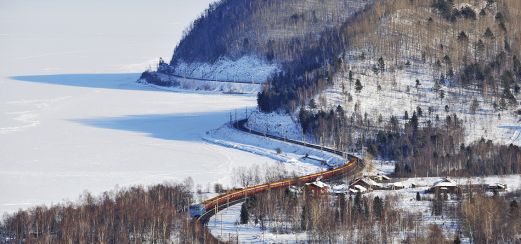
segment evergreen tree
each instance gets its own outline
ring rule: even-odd
[[[461,240],[458,234],[455,238],[453,243],[456,244],[461,244]]]
[[[487,28],[484,34],[485,37],[491,39],[495,38],[494,37],[494,35],[490,28]]]
[[[375,217],[379,219],[382,218],[383,212],[383,203],[382,199],[380,199],[377,195],[373,200],[373,210]]]
[[[305,231],[306,229],[307,231],[307,209],[305,203],[302,207],[301,220],[300,224],[301,230]]]
[[[513,60],[513,66],[514,72],[518,77],[518,79],[521,79],[521,62],[516,55],[514,55]]]
[[[240,223],[243,224],[247,224],[249,220],[249,214],[247,204],[247,202],[246,202],[241,205],[240,219]]]
[[[385,70],[385,62],[383,58],[384,57],[380,57],[378,60],[378,68],[379,68],[381,73],[383,74]]]
[[[518,207],[518,203],[515,199],[511,201],[510,205],[510,209],[511,213],[516,213],[514,212],[518,211],[519,205]]]
[[[356,92],[360,93],[363,88],[363,86],[359,79],[357,79],[355,83],[355,88]]]
[[[413,130],[417,130],[419,125],[419,122],[418,117],[415,112],[414,112],[410,120],[410,125],[412,126]]]
[[[309,103],[309,107],[312,109],[316,109],[317,108],[316,103],[314,99],[311,99]]]
[[[362,202],[362,195],[360,191],[358,191],[355,196],[354,201],[354,209],[355,209],[357,213],[362,213],[363,209]]]
[[[479,103],[475,97],[471,103],[470,108],[470,112],[471,114],[475,114],[477,110],[479,107]]]
[[[343,223],[346,215],[346,210],[347,204],[346,199],[344,194],[340,195],[339,203],[340,213],[340,218],[342,223]]]

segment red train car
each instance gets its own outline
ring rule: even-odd
[[[330,170],[313,174],[291,179],[287,179],[276,182],[263,184],[229,192],[224,194],[207,200],[200,204],[197,204],[190,206],[190,213],[192,217],[199,218],[214,209],[218,211],[220,206],[224,206],[234,202],[267,190],[278,189],[298,184],[302,184],[312,182],[320,177],[325,180],[340,176],[350,172],[358,165],[358,158],[351,156],[351,160],[347,163],[337,168]]]

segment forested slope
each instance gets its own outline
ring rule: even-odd
[[[322,66],[274,77],[259,95],[259,107],[264,112],[285,111],[297,116],[304,133],[314,135],[320,143],[334,145],[344,150],[358,151],[365,147],[371,154],[380,158],[398,160],[396,173],[403,176],[418,175],[458,175],[511,174],[520,172],[520,149],[521,115],[519,103],[521,84],[520,40],[521,2],[510,0],[495,1],[445,0],[423,1],[396,0],[392,1],[379,1],[343,26],[336,37],[332,35],[327,46],[337,50],[330,55],[325,55]]]
[[[330,31],[321,45],[328,50],[322,51],[322,59],[320,63],[320,72],[316,71],[318,65],[301,70],[296,69],[299,65],[293,65],[290,70],[296,72],[287,72],[283,77],[275,77],[259,96],[259,105],[263,111],[287,110],[292,111],[305,104],[315,95],[333,83],[333,76],[340,73],[347,74],[353,66],[360,66],[364,63],[364,71],[379,71],[392,73],[402,68],[414,66],[417,71],[427,71],[434,81],[447,82],[466,88],[477,88],[485,95],[492,95],[504,99],[503,105],[515,104],[514,92],[519,92],[519,81],[521,77],[520,46],[521,33],[519,26],[521,19],[521,2],[512,0],[493,1],[447,0],[420,1],[414,0],[393,0],[391,1],[378,1],[369,8],[347,22],[337,31]],[[308,50],[307,57],[315,57]]]
[[[214,62],[219,58],[225,56],[235,59],[252,54],[266,59],[270,61],[275,60],[281,62],[291,61],[301,57],[301,52],[308,47],[319,45],[320,35],[324,30],[338,28],[351,16],[371,1],[361,0],[230,0],[224,0],[211,5],[200,18],[196,20],[188,30],[185,36],[176,48],[170,65],[174,66],[181,61],[188,62]]]
[[[341,1],[305,0],[267,0],[239,1],[225,0],[212,5],[189,29],[176,50],[170,63],[161,62],[157,72],[145,72],[142,77],[146,81],[162,85],[176,84],[169,79],[173,74],[195,77],[216,77],[226,81],[230,75],[221,68],[227,66],[233,72],[244,72],[252,81],[267,80],[258,93],[259,111],[286,113],[299,121],[302,132],[315,137],[317,142],[350,151],[359,151],[365,144],[375,156],[403,161],[410,174],[415,170],[408,162],[422,162],[431,172],[474,172],[478,174],[493,171],[478,169],[480,157],[473,159],[464,155],[464,149],[472,151],[478,147],[485,157],[486,151],[500,156],[501,148],[482,146],[491,143],[521,145],[520,107],[521,91],[521,2],[516,0],[357,0]],[[515,147],[509,160],[499,160],[509,166],[497,173],[514,173],[519,171],[519,148]],[[243,60],[256,60],[254,65],[244,67]],[[458,165],[444,165],[441,171],[437,164],[450,161]],[[493,162],[499,161],[498,156],[491,158]],[[260,71],[262,76],[253,76]],[[241,78],[232,76],[233,81]]]
[[[232,80],[264,82],[269,77],[279,72],[287,70],[296,63],[300,66],[314,67],[323,65],[322,53],[318,58],[316,51],[326,48],[325,41],[331,37],[330,32],[339,30],[343,24],[373,2],[372,0],[223,0],[211,5],[186,31],[182,40],[176,47],[170,63],[160,62],[157,73],[148,71],[141,77],[148,82],[160,85],[176,85],[168,75],[176,75],[197,78],[207,78],[221,80]],[[311,57],[308,50],[314,50],[315,57]]]

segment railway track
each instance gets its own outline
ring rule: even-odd
[[[229,83],[248,84],[254,84],[259,85],[263,84],[263,82],[253,81],[248,81],[230,80],[219,80],[203,78],[199,78],[187,77],[178,75],[170,74],[170,76],[178,78],[186,79],[190,80],[205,81],[216,82],[225,83]]]
[[[206,225],[210,218],[218,212],[228,207],[244,201],[249,197],[259,193],[271,190],[284,188],[294,185],[300,185],[314,181],[320,178],[326,180],[345,175],[350,173],[354,173],[357,169],[363,166],[362,160],[353,155],[347,154],[348,161],[342,166],[321,172],[294,178],[285,179],[280,181],[262,184],[249,187],[228,192],[205,201],[201,203],[190,206],[190,213],[195,219],[196,224]],[[233,127],[244,132],[294,144],[321,150],[344,157],[345,153],[334,149],[304,142],[283,138],[277,136],[265,134],[257,131],[251,130],[245,127],[247,119],[237,121],[232,124]],[[218,241],[216,238],[214,241]]]

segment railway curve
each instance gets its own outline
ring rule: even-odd
[[[195,220],[195,224],[206,225],[210,218],[218,212],[228,207],[245,201],[247,198],[259,193],[271,190],[284,188],[294,185],[299,185],[315,181],[319,178],[326,180],[356,172],[363,167],[363,160],[353,155],[349,154],[330,148],[295,140],[280,137],[263,133],[249,129],[245,125],[248,119],[244,119],[230,123],[234,128],[244,132],[277,140],[324,151],[338,155],[342,157],[347,155],[348,161],[343,165],[329,170],[294,178],[284,179],[276,182],[272,182],[248,187],[241,189],[230,191],[210,199],[206,200],[201,203],[190,206],[190,213]]]

